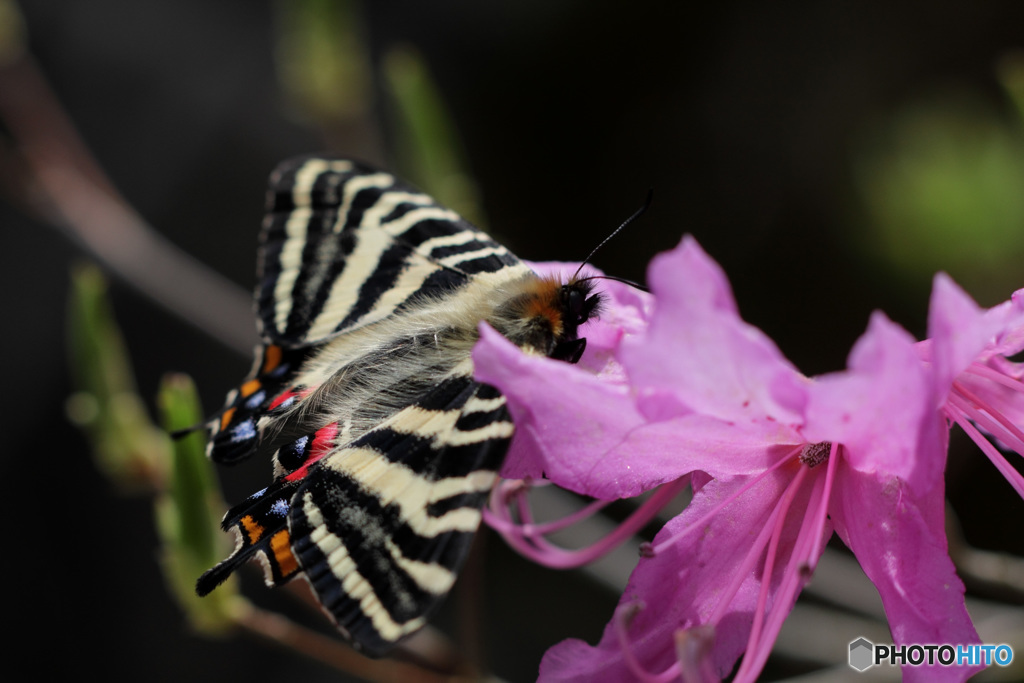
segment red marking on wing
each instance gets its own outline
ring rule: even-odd
[[[316,431],[307,461],[300,468],[289,474],[285,478],[286,481],[295,481],[304,478],[308,473],[309,468],[320,459],[329,453],[335,447],[335,440],[339,431],[337,422],[335,422],[327,425]]]

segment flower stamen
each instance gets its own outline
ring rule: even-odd
[[[974,362],[965,370],[965,374],[969,374],[998,383],[1012,390],[1024,393],[1024,383],[1018,378],[1014,377],[978,362]]]
[[[621,605],[616,611],[613,617],[614,629],[625,663],[635,677],[644,683],[667,683],[679,677],[680,665],[678,661],[661,673],[655,674],[646,670],[637,659],[631,648],[627,631],[631,623],[645,606],[640,600]]]
[[[679,664],[680,676],[685,683],[701,683],[718,681],[719,677],[715,673],[711,656],[715,641],[715,629],[713,625],[703,625],[685,629],[680,629],[675,632],[675,643],[677,660]]]
[[[697,521],[689,525],[678,533],[663,540],[653,547],[653,552],[656,554],[663,551],[669,546],[678,542],[694,531],[703,528],[705,524],[727,506],[776,470],[788,463],[792,462],[792,457],[800,451],[798,447],[781,458],[749,481],[732,494],[723,500]]]
[[[515,481],[499,483],[492,494],[490,507],[483,510],[483,519],[504,537],[511,547],[524,556],[549,568],[565,569],[578,567],[604,556],[632,537],[658,514],[660,510],[689,484],[689,477],[683,477],[661,486],[623,522],[604,538],[589,546],[575,550],[568,550],[549,542],[543,535],[562,529],[595,513],[606,505],[608,501],[595,501],[579,511],[560,520],[542,524],[534,524],[527,496],[530,486]],[[520,522],[513,521],[508,507],[515,504]]]

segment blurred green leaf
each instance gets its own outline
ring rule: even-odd
[[[975,295],[995,302],[1023,284],[1019,264],[1024,253],[1024,140],[1019,127],[1005,121],[979,98],[963,93],[925,99],[900,109],[876,129],[856,158],[855,177],[867,218],[867,231],[862,235],[866,252],[915,277],[929,277],[938,269],[949,273]]]
[[[399,173],[445,204],[478,226],[485,225],[477,187],[467,171],[461,142],[438,90],[422,57],[411,47],[389,49],[383,61],[383,76],[398,113],[395,129],[395,153]]]
[[[69,309],[71,363],[78,389],[67,401],[68,416],[83,428],[90,439],[98,468],[123,489],[156,493],[155,510],[165,575],[172,592],[196,629],[206,633],[217,633],[227,627],[236,595],[232,584],[224,586],[204,600],[196,597],[194,588],[197,577],[228,553],[224,536],[219,531],[219,521],[223,508],[211,462],[206,459],[203,431],[195,431],[172,443],[167,434],[152,423],[136,390],[129,359],[109,304],[105,279],[96,267],[84,266],[73,270]],[[202,423],[203,417],[193,383],[185,376],[171,376],[165,379],[158,401],[167,431],[181,430]]]
[[[218,633],[230,627],[233,602],[238,599],[235,582],[230,580],[204,599],[195,595],[195,582],[199,575],[222,559],[229,551],[224,534],[220,533],[219,522],[224,510],[213,465],[205,456],[205,439],[203,430],[194,430],[174,441],[172,467],[167,491],[158,496],[155,506],[158,528],[162,541],[162,556],[164,571],[172,592],[196,629],[206,633]],[[194,384],[186,375],[175,374],[164,377],[158,399],[163,425],[168,432],[185,430],[202,423],[204,419]]]
[[[370,72],[367,54],[361,39],[361,20],[358,3],[353,0],[292,0],[277,2],[279,34],[276,54],[280,81],[287,96],[299,110],[325,126],[367,114],[370,108]]]
[[[1019,50],[1008,53],[1001,59],[997,70],[1000,81],[1016,106],[1019,124],[1024,124],[1024,51]]]
[[[72,271],[68,316],[70,363],[77,390],[66,403],[68,417],[85,431],[90,441],[98,469],[123,489],[132,490],[159,488],[166,477],[170,446],[167,436],[152,424],[137,393],[126,350],[109,305],[105,279],[95,266],[80,266]]]
[[[23,56],[26,42],[24,19],[16,3],[12,0],[0,0],[0,66],[6,65]]]

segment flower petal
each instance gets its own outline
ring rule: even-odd
[[[986,316],[980,307],[945,273],[938,273],[934,280],[929,310],[928,331],[932,343],[930,357],[935,378],[937,405],[944,403],[953,381],[960,374],[979,356],[996,332],[999,321],[998,316]]]
[[[613,478],[595,466],[602,456],[622,442],[629,431],[643,423],[626,386],[601,379],[569,364],[543,357],[527,355],[488,325],[481,324],[481,338],[473,352],[477,380],[496,386],[505,396],[517,431],[501,474],[505,478],[546,477],[566,488],[597,497],[612,498],[635,495],[648,487],[643,483],[645,458],[636,458],[635,466]]]
[[[641,389],[639,403],[642,412],[652,418],[663,419],[672,413],[692,410],[725,420],[749,422],[768,419],[789,424],[800,423],[805,380],[782,355],[772,341],[758,329],[743,322],[738,314],[730,286],[720,267],[707,256],[692,237],[687,236],[675,250],[657,256],[650,266],[648,280],[657,299],[647,334],[623,341],[619,358],[635,385]]]
[[[792,456],[804,439],[787,425],[771,422],[737,425],[699,414],[690,414],[664,421],[645,424],[631,431],[622,444],[613,449],[609,457],[643,459],[646,468],[662,471],[662,481],[669,481],[691,472],[702,471],[716,478],[728,478],[741,475],[753,475],[764,471],[786,456]]]
[[[934,442],[934,431],[939,428],[939,416],[935,409],[927,372],[918,359],[911,335],[877,311],[871,318],[868,330],[856,343],[850,355],[848,371],[818,377],[810,389],[805,434],[809,441],[831,441],[846,446],[847,460],[862,473],[881,472],[907,480],[919,491],[929,490],[941,476],[945,463],[944,450],[928,450],[927,454],[920,452],[924,446],[940,447],[945,442]]]
[[[635,603],[642,606],[628,625],[629,646],[638,661],[651,673],[663,672],[676,662],[675,638],[677,631],[707,624],[717,609],[724,614],[714,625],[715,640],[710,662],[720,677],[729,673],[746,646],[760,587],[759,567],[763,548],[756,549],[752,566],[747,558],[792,475],[776,473],[763,478],[708,521],[700,521],[752,479],[740,476],[728,481],[712,480],[702,487],[684,512],[666,524],[653,541],[655,546],[698,523],[691,534],[678,538],[653,558],[641,558],[619,603],[622,610]],[[577,640],[566,640],[550,649],[541,662],[540,681],[621,681],[634,679],[623,653],[614,623],[609,623],[600,642],[594,647]],[[801,515],[789,515],[786,519],[772,591],[779,583],[802,520]],[[806,504],[805,491],[801,491],[793,505],[797,510]],[[728,605],[719,606],[722,596],[735,590]]]
[[[981,642],[965,608],[963,586],[948,555],[943,512],[944,498],[941,481],[936,489],[921,497],[897,478],[859,472],[844,466],[837,474],[837,482],[831,513],[837,532],[854,553],[881,596],[895,644],[964,644]],[[904,681],[963,681],[982,667],[922,667],[903,666]]]

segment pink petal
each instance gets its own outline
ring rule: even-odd
[[[989,313],[993,315],[1002,316],[1003,321],[1002,330],[997,336],[995,346],[989,349],[990,353],[1006,356],[1012,356],[1024,350],[1024,288],[1015,292],[1009,301],[990,309]]]
[[[933,432],[939,425],[926,369],[919,361],[910,335],[879,312],[871,316],[868,330],[856,343],[850,355],[848,371],[819,377],[810,389],[805,434],[810,442],[825,441],[839,442],[845,446],[849,463],[857,470],[867,473],[879,472],[904,479],[920,490],[928,490],[941,475],[945,462],[944,452],[930,452],[928,457],[918,457],[922,438],[934,438]]]
[[[663,421],[649,423],[632,430],[621,445],[616,447],[610,455],[634,462],[642,456],[645,466],[660,472],[662,481],[670,481],[690,472],[702,471],[715,478],[729,478],[742,475],[753,475],[764,471],[784,456],[793,454],[803,441],[802,437],[790,427],[772,422],[766,422],[738,425],[697,414],[691,414]]]
[[[644,605],[627,628],[632,652],[650,673],[661,672],[675,663],[675,631],[705,624],[737,577],[742,581],[723,618],[715,626],[715,644],[712,654],[713,666],[721,677],[729,673],[746,646],[752,623],[752,614],[758,598],[760,579],[748,567],[745,579],[737,573],[791,476],[769,475],[708,521],[655,557],[640,559],[620,602],[620,607],[638,602]],[[541,662],[540,681],[622,681],[634,679],[627,665],[612,622],[596,647],[577,640],[567,640],[551,648]],[[728,481],[712,480],[701,488],[685,511],[669,522],[655,538],[655,545],[701,519],[750,480],[744,476]],[[780,570],[773,578],[773,589],[777,586],[802,520],[798,514],[788,517],[780,550]],[[796,510],[807,503],[802,493],[794,503]],[[758,560],[753,567],[758,570],[762,567]]]
[[[898,479],[882,475],[862,473],[844,466],[839,471],[831,513],[837,532],[851,549],[880,593],[895,644],[964,644],[980,642],[965,607],[963,586],[948,555],[943,512],[944,498],[941,479],[936,489],[920,496]],[[902,669],[905,681],[963,681],[982,667],[906,667]]]
[[[601,457],[623,441],[629,431],[643,423],[626,386],[605,381],[574,366],[563,362],[526,354],[486,324],[480,326],[481,338],[473,353],[477,379],[497,387],[506,397],[517,430],[501,475],[508,478],[546,477],[566,488],[598,497],[612,498],[635,495],[643,489],[644,458],[638,458],[631,479],[607,480],[606,473],[595,467]]]
[[[657,256],[650,266],[648,280],[656,297],[655,308],[647,334],[623,341],[618,357],[640,391],[640,410],[653,418],[664,419],[674,410],[681,412],[695,411],[725,420],[749,422],[768,419],[792,425],[800,423],[806,381],[782,355],[772,341],[758,329],[743,322],[738,314],[728,281],[719,266],[707,256],[692,237],[687,236],[675,250]]]
[[[995,316],[985,316],[981,308],[945,273],[938,273],[934,280],[929,312],[928,330],[932,343],[930,358],[933,368],[938,405],[944,403],[953,380],[965,370],[981,353],[994,335],[999,321]]]

